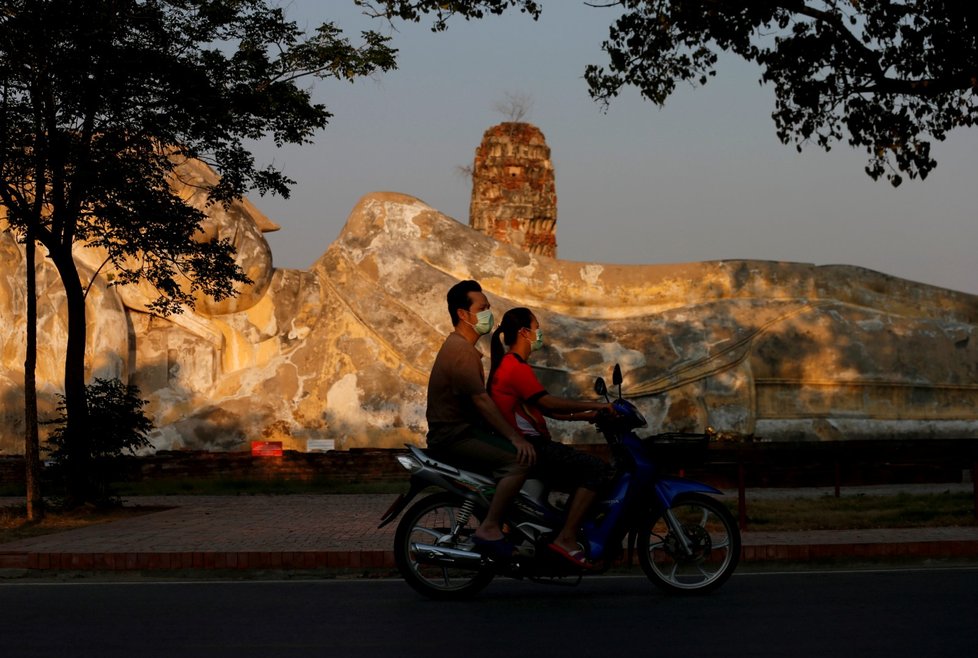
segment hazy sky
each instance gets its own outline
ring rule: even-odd
[[[384,190],[408,193],[467,225],[471,184],[457,169],[471,164],[485,129],[506,119],[495,107],[510,93],[533,98],[527,120],[544,131],[556,171],[558,256],[563,259],[616,263],[666,263],[738,258],[858,265],[909,279],[978,294],[978,218],[970,200],[978,183],[978,130],[958,130],[933,148],[939,165],[926,181],[906,181],[899,189],[866,176],[864,154],[840,143],[829,154],[811,145],[800,154],[777,140],[772,119],[773,93],[758,84],[760,70],[734,59],[724,61],[716,78],[703,88],[681,88],[661,110],[630,91],[612,103],[607,114],[589,96],[582,76],[586,64],[606,61],[600,47],[616,11],[585,6],[580,0],[545,0],[542,18],[537,23],[520,13],[452,24],[447,33],[431,33],[427,24],[398,24],[392,44],[399,49],[398,70],[352,84],[338,81],[316,82],[313,95],[336,115],[312,145],[278,150],[262,145],[256,153],[261,163],[273,161],[296,181],[290,200],[254,195],[250,199],[282,229],[268,235],[277,267],[308,268],[338,235],[357,200],[368,192]],[[362,18],[351,0],[281,0],[289,16],[310,29],[322,21],[334,21],[356,41],[360,29],[388,30],[384,22]]]

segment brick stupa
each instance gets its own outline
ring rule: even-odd
[[[487,130],[476,152],[473,169],[473,189],[470,210],[470,226],[500,241],[512,244],[532,254],[556,257],[556,229],[557,209],[554,172],[544,135],[536,126],[521,122],[504,122]]]

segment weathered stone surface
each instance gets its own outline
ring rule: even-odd
[[[550,150],[541,131],[535,126],[522,122],[504,122],[487,130],[476,152],[472,171],[473,187],[470,209],[470,226],[504,243],[512,244],[529,253],[557,257],[556,233],[557,205],[554,171],[550,158]]]
[[[854,267],[749,261],[725,261],[670,265],[618,266],[562,261],[529,254],[462,225],[410,196],[379,192],[363,198],[351,214],[343,232],[309,271],[274,269],[260,230],[271,225],[251,207],[242,204],[214,219],[218,229],[247,236],[241,262],[256,282],[235,304],[205,305],[166,320],[145,313],[145,297],[97,282],[90,297],[89,375],[119,376],[139,385],[158,429],[152,438],[156,448],[244,449],[251,440],[282,440],[286,448],[303,450],[309,438],[333,438],[339,448],[423,443],[426,380],[435,352],[450,329],[444,292],[460,278],[480,279],[498,315],[517,304],[536,310],[548,343],[534,358],[542,381],[556,395],[590,396],[593,379],[620,362],[626,374],[625,391],[644,410],[654,430],[697,430],[709,424],[724,432],[796,439],[976,436],[978,399],[978,297],[918,284]],[[0,372],[0,450],[22,453],[24,252],[7,233],[0,236],[0,335],[4,339]],[[39,262],[42,364],[38,372],[43,408],[50,412],[60,385],[64,338],[63,296],[53,269]],[[570,441],[596,441],[589,425],[564,423],[555,428]]]

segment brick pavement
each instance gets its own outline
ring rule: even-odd
[[[392,569],[393,525],[378,531],[377,522],[394,498],[386,495],[190,496],[140,497],[127,500],[128,505],[172,507],[137,517],[0,544],[0,570],[85,570],[246,569]],[[743,561],[805,561],[815,559],[941,558],[978,558],[978,527],[794,532],[744,532]],[[750,497],[800,494],[800,490],[750,490]],[[21,503],[19,499],[0,499],[0,506]],[[821,490],[804,490],[809,495],[823,495]]]

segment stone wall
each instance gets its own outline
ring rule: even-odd
[[[975,460],[964,456],[967,441],[957,439],[952,441],[872,442],[813,443],[809,442],[766,444],[715,443],[704,449],[681,448],[666,454],[657,453],[657,463],[665,472],[676,473],[723,488],[736,488],[740,482],[749,487],[854,486],[880,484],[951,482],[974,482]],[[245,452],[165,451],[128,460],[129,468],[123,479],[130,481],[175,481],[188,480],[260,482],[285,481],[344,483],[403,483],[406,491],[408,474],[394,458],[404,449],[354,449],[322,453],[285,452],[279,457],[259,457]],[[22,495],[25,473],[22,457],[0,457],[0,484],[7,493]],[[610,450],[606,444],[585,444],[576,448],[610,462]]]
[[[204,480],[248,480],[267,481],[280,480],[303,481],[325,480],[339,482],[369,483],[374,482],[406,482],[408,474],[394,458],[401,450],[354,449],[347,451],[334,451],[323,453],[307,453],[286,450],[280,457],[253,456],[250,452],[215,452],[194,450],[162,451],[126,461],[127,468],[120,471],[120,481],[167,480],[195,479]],[[6,487],[23,486],[25,475],[24,459],[18,457],[0,457],[0,482]]]

